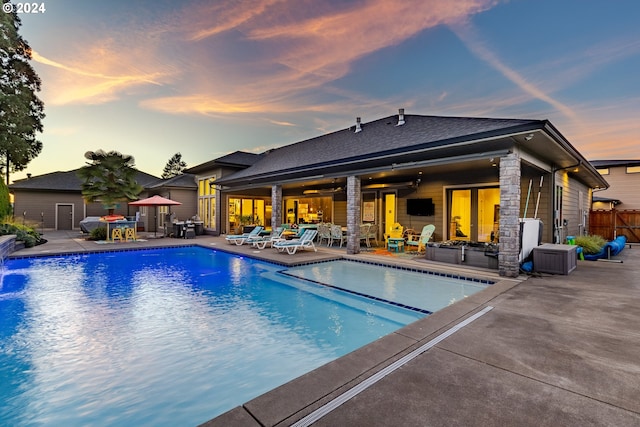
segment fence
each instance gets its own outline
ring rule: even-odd
[[[589,220],[589,234],[599,235],[608,240],[613,240],[616,236],[624,235],[629,243],[640,243],[640,210],[596,210],[590,211]]]

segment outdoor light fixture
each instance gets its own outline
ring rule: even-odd
[[[527,141],[529,141],[533,139],[534,135],[535,134],[531,133],[527,135],[526,135],[524,139]]]

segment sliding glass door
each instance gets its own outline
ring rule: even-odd
[[[498,232],[500,197],[499,187],[484,187],[482,188],[469,188],[451,189],[447,191],[448,208],[449,216],[448,239],[481,242],[496,242],[498,238]]]

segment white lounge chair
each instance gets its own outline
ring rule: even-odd
[[[317,234],[317,230],[307,229],[302,235],[299,239],[285,240],[275,242],[272,246],[277,249],[281,252],[286,250],[288,254],[292,255],[295,254],[298,249],[304,249],[311,248],[317,252],[316,248],[313,241]]]
[[[272,230],[271,234],[267,236],[258,236],[254,238],[249,238],[249,242],[255,247],[259,249],[264,249],[268,245],[273,246],[274,242],[286,240],[282,237],[284,232],[284,227],[277,227],[276,229]]]
[[[248,241],[252,238],[259,236],[261,231],[263,230],[263,226],[256,226],[252,231],[248,233],[244,233],[241,235],[228,235],[225,239],[229,244],[234,243],[237,245],[241,245]]]

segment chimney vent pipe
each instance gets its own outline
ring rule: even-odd
[[[355,133],[361,132],[362,131],[361,124],[361,118],[357,116],[356,121]]]
[[[399,111],[398,118],[398,122],[396,126],[400,126],[405,124],[404,115],[404,108],[400,108]]]

